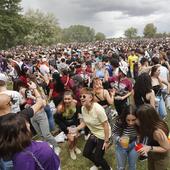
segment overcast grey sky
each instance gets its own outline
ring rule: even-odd
[[[67,27],[71,25],[78,24],[86,25],[94,28],[98,32],[103,32],[108,37],[118,37],[123,35],[125,30],[131,26],[137,28],[140,35],[143,31],[144,26],[148,23],[154,23],[157,28],[158,32],[170,32],[170,0],[22,0],[21,6],[22,6],[25,13],[29,9],[38,9],[44,12],[49,12],[54,14],[58,20],[60,25],[62,28]]]

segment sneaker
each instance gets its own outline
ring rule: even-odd
[[[80,149],[76,147],[75,150],[76,155],[77,154],[81,154],[81,150]]]
[[[70,156],[72,160],[76,160],[76,155],[74,151],[75,150],[70,150]]]
[[[59,155],[61,151],[60,147],[56,147],[55,146],[54,151],[57,155]]]
[[[111,170],[113,170],[111,166],[110,169]]]
[[[98,167],[94,165],[89,169],[92,170],[98,170]]]

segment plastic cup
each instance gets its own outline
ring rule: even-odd
[[[139,143],[137,145],[136,143],[135,149],[136,151],[140,150],[143,146],[143,144]]]
[[[128,148],[129,144],[129,137],[127,136],[122,136],[121,139],[121,146],[126,149]]]
[[[142,143],[138,143],[137,145],[136,143],[135,149],[136,151],[140,150],[143,146],[143,144]],[[147,159],[147,155],[139,155],[139,160],[142,160],[140,161]]]
[[[70,132],[72,136],[76,136],[77,134],[77,129],[75,125],[71,125],[70,128]]]

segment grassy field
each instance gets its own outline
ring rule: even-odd
[[[67,144],[66,142],[61,144],[60,143],[61,150],[62,148],[60,155],[61,162],[61,166],[62,170],[89,170],[89,169],[93,164],[89,160],[82,156],[82,154],[78,155],[76,160],[72,160],[69,155]],[[115,154],[114,151],[114,146],[113,144],[105,154],[105,157],[109,164],[112,168],[114,170],[116,170]],[[137,170],[147,170],[147,161],[143,161],[143,162],[138,161],[137,166]],[[84,136],[80,136],[78,139],[78,147],[81,148],[82,151],[85,143],[84,138]],[[170,111],[169,114],[167,117],[166,121],[170,128]],[[170,167],[167,169],[170,170]]]

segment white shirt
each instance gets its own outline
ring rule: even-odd
[[[48,66],[45,64],[41,64],[39,70],[40,68],[40,72],[44,75],[49,74],[50,71]]]
[[[164,66],[160,66],[160,77],[162,80],[167,82],[168,84],[169,70]],[[164,84],[163,84],[165,89],[168,87]]]
[[[0,92],[0,94],[6,94],[10,96],[14,102],[11,106],[11,111],[12,113],[16,113],[20,111],[20,104],[22,104],[22,97],[20,93],[16,91],[9,90],[5,90],[5,91]]]

